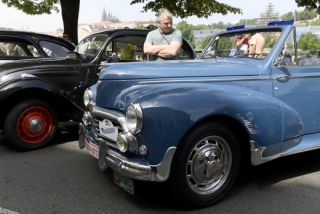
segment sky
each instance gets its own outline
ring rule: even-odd
[[[144,4],[140,4],[130,5],[131,0],[80,0],[80,7],[78,24],[87,24],[100,22],[103,9],[108,13],[117,16],[120,21],[124,20],[127,21],[146,21],[155,20],[155,12],[149,12],[145,13],[141,12]],[[305,8],[298,8],[294,0],[218,0],[218,2],[227,4],[231,6],[241,8],[243,13],[235,15],[232,13],[226,15],[214,14],[207,19],[194,17],[183,19],[192,25],[217,23],[221,21],[225,23],[235,23],[241,19],[251,19],[260,17],[261,13],[265,12],[266,6],[270,3],[272,3],[276,12],[279,12],[280,16],[291,11],[297,10],[300,11]],[[0,27],[14,28],[16,30],[26,30],[38,32],[48,32],[55,31],[59,28],[63,28],[63,23],[61,13],[52,12],[52,14],[46,15],[27,15],[20,11],[13,8],[9,8],[1,2],[0,5],[0,12],[1,16],[0,23]],[[182,21],[179,17],[174,17],[173,22],[176,23]]]

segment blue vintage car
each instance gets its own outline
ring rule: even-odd
[[[320,60],[316,45],[305,45],[306,41],[317,41],[317,36],[311,33],[299,33],[299,28],[288,22],[274,22],[267,26],[251,28],[235,27],[214,35],[200,56],[198,60],[127,63],[108,66],[100,73],[98,82],[93,90],[87,89],[85,96],[87,110],[84,114],[79,133],[79,145],[81,149],[86,147],[90,153],[96,157],[101,171],[109,167],[117,173],[132,179],[148,181],[169,182],[178,201],[189,207],[198,207],[211,205],[223,197],[232,186],[242,165],[249,159],[252,165],[258,165],[285,156],[320,148]],[[245,36],[248,41],[247,46],[236,45],[236,41]],[[256,42],[256,35],[262,36],[258,40],[264,44]]]

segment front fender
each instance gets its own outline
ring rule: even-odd
[[[60,105],[64,110],[67,114],[69,118],[75,120],[80,121],[84,110],[79,106],[72,96],[70,96],[60,88],[54,85],[49,82],[36,78],[16,78],[18,79],[13,79],[0,83],[0,103],[5,107],[9,105],[9,103],[13,103],[29,97],[42,97],[50,101],[54,102],[54,100],[58,100],[60,104],[54,103],[56,106]],[[45,91],[47,95],[50,94],[50,97],[55,99],[52,100],[48,97],[46,97],[39,92]],[[34,93],[25,93],[25,91],[31,91]]]
[[[220,118],[231,118],[238,123],[242,125],[247,132],[250,139],[256,142],[259,147],[266,147],[262,155],[265,157],[274,155],[281,152],[281,144],[284,133],[284,125],[289,117],[291,124],[296,123],[301,125],[301,119],[295,110],[273,97],[271,81],[265,81],[257,82],[252,81],[240,82],[191,83],[172,83],[154,84],[136,85],[121,90],[121,92],[106,90],[106,85],[102,87],[98,94],[100,101],[98,101],[99,106],[112,106],[113,109],[119,109],[124,111],[131,101],[138,101],[142,107],[144,125],[140,138],[140,144],[145,144],[148,148],[148,156],[150,163],[155,164],[160,162],[167,148],[178,145],[182,138],[193,127],[205,119],[217,116]],[[108,92],[108,99],[104,98],[101,91]],[[111,94],[117,94],[113,99]],[[300,133],[295,133],[296,137]]]

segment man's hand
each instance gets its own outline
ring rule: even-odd
[[[153,55],[157,55],[161,57],[168,58],[177,55],[179,50],[181,46],[181,44],[177,42],[173,42],[169,45],[153,45],[149,43],[145,43],[144,46],[144,53],[146,54]]]

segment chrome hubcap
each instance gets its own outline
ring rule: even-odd
[[[29,124],[29,130],[34,133],[35,133],[41,130],[42,126],[42,121],[38,119],[34,118],[36,119],[32,119]]]
[[[231,168],[232,161],[231,150],[227,142],[222,138],[218,136],[210,136],[203,139],[196,144],[188,158],[187,169],[187,178],[189,186],[196,192],[199,194],[208,194],[213,192],[220,188],[226,180],[230,172]]]

